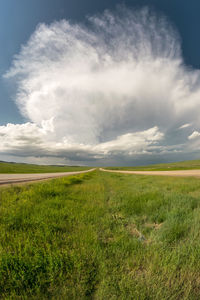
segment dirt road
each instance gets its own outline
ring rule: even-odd
[[[90,172],[94,170],[95,169],[91,169],[89,170],[84,171],[68,172],[50,173],[45,173],[27,174],[0,174],[0,185],[4,185],[22,183],[35,181],[39,181],[53,178],[64,177],[68,176],[73,175]]]
[[[120,173],[129,174],[147,175],[166,176],[171,176],[188,177],[200,177],[200,170],[184,170],[166,171],[127,171],[113,170],[109,170],[101,168],[100,169],[101,171],[108,172]]]

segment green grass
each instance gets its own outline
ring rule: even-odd
[[[57,179],[46,182],[0,189],[0,294],[2,299],[121,299],[159,299],[200,299],[200,179],[190,178],[156,177],[108,173],[96,171],[91,173]]]
[[[56,166],[44,165],[24,164],[16,163],[0,162],[0,173],[8,173],[6,174],[13,173],[42,173],[59,172],[63,172],[80,171],[89,169],[88,167],[64,166]]]
[[[185,170],[200,169],[200,160],[191,160],[187,161],[178,162],[170,163],[154,164],[152,165],[142,166],[118,167],[108,167],[105,169],[116,170],[125,170],[129,171],[133,170],[137,170],[144,171],[142,170],[152,171],[156,171],[175,170]]]

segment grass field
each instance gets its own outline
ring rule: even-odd
[[[200,180],[193,178],[182,178],[141,176],[100,172],[98,170],[91,173],[57,179],[46,182],[0,189],[0,262],[0,294],[2,299],[124,299],[200,299]]]
[[[63,172],[80,171],[89,169],[88,167],[84,167],[68,166],[58,166],[42,165],[26,164],[12,163],[4,162],[0,162],[0,173],[7,173],[5,174],[14,173],[44,173],[59,172]]]
[[[145,166],[119,167],[108,167],[105,169],[116,170],[125,170],[129,171],[134,170],[138,170],[143,171],[141,170],[148,171],[156,171],[175,170],[185,170],[200,169],[200,160],[191,160],[187,161],[178,162],[170,163],[166,163],[150,165]]]

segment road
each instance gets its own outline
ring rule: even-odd
[[[101,168],[100,169],[101,171],[108,172],[116,173],[133,174],[144,175],[169,176],[187,177],[200,177],[200,170],[183,170],[165,171],[131,171],[109,170]]]
[[[63,177],[90,172],[96,169],[89,169],[91,170],[82,171],[68,172],[50,173],[44,173],[26,174],[0,174],[0,185],[4,185],[13,184],[30,182],[37,181],[45,180],[54,178]]]
[[[82,171],[68,172],[50,173],[46,173],[24,174],[0,174],[0,185],[16,184],[21,183],[25,183],[44,180],[73,175],[90,172],[96,169],[94,167],[93,169]],[[118,173],[129,174],[146,175],[167,176],[171,176],[190,177],[200,177],[200,170],[186,170],[164,171],[137,171],[109,170],[101,168],[99,169],[102,171],[107,172]]]

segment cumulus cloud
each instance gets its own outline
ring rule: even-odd
[[[54,141],[48,140],[48,136],[52,129],[52,127],[43,122],[43,127],[39,127],[35,124],[31,123],[26,123],[24,124],[8,124],[5,126],[0,126],[0,140],[1,138],[0,152],[6,154],[25,157],[27,156],[36,157],[44,156],[45,157],[63,157],[72,160],[75,158],[80,161],[87,160],[93,161],[98,158],[104,158],[121,154],[128,155],[146,153],[150,150],[151,146],[154,145],[163,138],[163,134],[156,127],[140,132],[130,133],[119,136],[114,140],[107,142],[96,144],[95,145],[91,144],[71,143],[67,140],[55,143]]]
[[[188,135],[188,139],[191,139],[189,140],[194,139],[195,139],[200,136],[200,132],[196,131],[194,131],[189,137]]]
[[[114,140],[108,142],[102,143],[95,147],[96,150],[97,148],[97,152],[105,154],[114,155],[114,153],[119,152],[124,153],[124,155],[132,155],[137,154],[146,153],[150,150],[150,146],[154,145],[155,144],[163,138],[163,135],[156,126],[153,128],[149,129],[141,132],[129,133],[122,135],[118,137]]]
[[[45,135],[45,129],[43,128],[39,128],[36,124],[30,123],[27,123],[23,124],[8,124],[5,126],[0,126],[0,153],[7,154],[13,154],[21,156],[23,156],[23,154],[30,155],[35,152],[35,150],[39,148],[41,150],[42,141]]]
[[[103,15],[89,17],[86,24],[73,24],[65,20],[53,23],[49,25],[40,24],[27,43],[15,57],[12,66],[4,77],[15,79],[17,84],[16,102],[22,114],[28,119],[29,123],[18,125],[9,124],[0,128],[0,152],[26,156],[57,157],[74,162],[100,162],[104,159],[112,160],[115,156],[118,162],[129,156],[129,162],[138,155],[146,156],[160,153],[164,155],[177,152],[192,152],[192,134],[188,133],[189,127],[191,131],[200,124],[199,112],[200,104],[200,71],[188,69],[184,65],[181,52],[180,39],[177,33],[164,17],[157,16],[146,8],[139,10],[130,10],[122,7],[114,12],[105,11]],[[181,134],[177,135],[177,128],[184,129]]]

